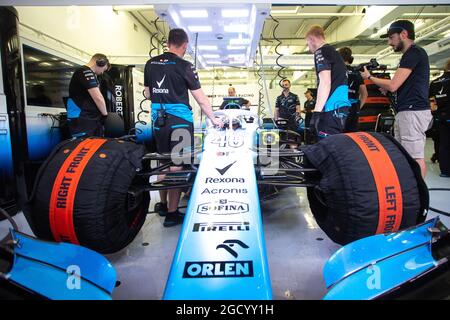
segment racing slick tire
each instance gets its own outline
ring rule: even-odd
[[[305,154],[307,166],[315,167],[319,172],[307,174],[307,178],[318,183],[313,187],[307,187],[307,194],[311,210],[319,226],[334,242],[343,245],[368,236],[393,232],[413,226],[424,221],[428,210],[429,198],[427,186],[421,176],[420,168],[415,160],[411,158],[405,149],[390,135],[378,133],[355,132],[357,133],[339,134],[328,137],[313,145],[306,146],[303,150]]]
[[[139,178],[136,174],[143,166],[142,158],[145,153],[145,147],[132,142],[114,139],[90,138],[64,141],[55,148],[39,170],[30,199],[24,208],[24,212],[35,235],[40,238],[58,242],[63,241],[81,245],[102,253],[112,253],[118,251],[128,245],[135,237],[144,223],[150,199],[148,191],[135,196],[128,192],[130,188]]]

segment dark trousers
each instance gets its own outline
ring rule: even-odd
[[[353,104],[352,105],[349,109],[348,115],[346,120],[344,132],[357,132],[358,130],[358,122],[359,118],[360,102]]]
[[[104,130],[103,125],[100,119],[91,119],[80,117],[76,118],[68,119],[68,124],[70,133],[72,137],[76,136],[80,136],[87,137],[91,136],[104,137]]]
[[[316,113],[313,115],[318,119],[312,119],[310,129],[315,133],[317,140],[320,140],[327,137],[331,135],[338,134],[344,132],[346,120],[348,113],[349,107],[342,107],[332,111]]]
[[[450,175],[450,122],[441,122],[439,125],[439,164],[441,173],[445,174]]]
[[[437,160],[439,159],[439,147],[440,143],[439,139],[440,133],[440,129],[439,129],[441,124],[440,123],[435,117],[433,120],[433,125],[431,129],[429,131],[434,144],[434,153],[433,157]]]

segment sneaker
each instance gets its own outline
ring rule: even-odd
[[[182,223],[185,215],[181,213],[177,210],[177,211],[169,213],[169,211],[167,214],[163,224],[164,227],[171,227]]]
[[[448,174],[442,173],[438,176],[445,178],[450,178],[450,175]]]
[[[168,211],[167,203],[157,202],[154,207],[154,211],[158,213],[159,215],[160,216],[165,217]]]

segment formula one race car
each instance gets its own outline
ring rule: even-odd
[[[361,132],[331,136],[315,144],[292,149],[286,146],[294,142],[280,139],[281,129],[266,128],[257,115],[247,110],[231,109],[214,112],[226,123],[225,128],[215,128],[207,121],[207,128],[197,134],[202,142],[196,150],[169,154],[147,153],[145,147],[125,139],[82,138],[65,141],[58,145],[40,169],[30,201],[24,212],[35,234],[40,238],[79,244],[103,253],[117,252],[132,241],[142,226],[148,209],[150,191],[174,188],[191,189],[187,211],[164,295],[164,299],[270,299],[272,295],[263,235],[260,201],[283,187],[306,187],[311,210],[318,224],[331,239],[340,244],[346,244],[376,234],[386,234],[409,228],[424,222],[428,207],[428,191],[417,164],[390,135]],[[181,162],[185,163],[182,171],[168,173],[165,169]],[[165,174],[165,180],[149,183],[149,176]],[[152,167],[154,160],[163,160],[163,164]]]

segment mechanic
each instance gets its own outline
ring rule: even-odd
[[[318,85],[316,102],[310,124],[311,131],[314,132],[318,140],[325,138],[330,135],[341,133],[344,131],[345,124],[349,107],[352,105],[348,99],[348,91],[347,72],[346,67],[341,57],[333,47],[325,42],[325,36],[323,28],[318,25],[313,25],[306,34],[306,41],[309,48],[310,52],[314,54],[314,59]]]
[[[305,114],[304,133],[304,139],[306,144],[314,143],[313,142],[314,140],[312,134],[309,129],[310,125],[310,121],[312,116],[316,101],[311,90],[308,90],[304,93],[306,100],[304,103],[304,108],[300,111]]]
[[[107,115],[107,110],[104,98],[100,91],[97,76],[102,74],[106,71],[110,69],[110,64],[107,58],[104,54],[96,53],[87,64],[77,69],[72,76],[69,86],[69,97],[67,101],[67,114],[69,130],[72,136],[97,136],[102,137],[104,133],[103,123]]]
[[[438,159],[441,172],[439,176],[449,178],[450,176],[450,59],[445,63],[444,70],[444,74],[431,82],[430,87],[430,98],[434,99],[437,107],[436,111],[436,115],[438,119],[439,139]]]
[[[239,105],[241,109],[244,109],[249,110],[250,108],[250,101],[241,97],[237,97],[236,90],[233,86],[229,85],[231,86],[228,89],[228,97],[225,99],[220,107],[221,110],[225,108],[225,106],[229,105],[230,104],[235,104]],[[229,99],[231,98],[236,98],[234,99]]]
[[[397,20],[391,24],[386,34],[380,37],[384,38],[388,37],[388,43],[395,51],[403,53],[398,67],[392,79],[384,79],[373,77],[366,67],[361,74],[364,79],[370,79],[376,85],[380,87],[383,93],[389,92],[396,93],[396,102],[395,108],[397,113],[395,117],[394,132],[396,138],[401,144],[417,162],[420,166],[423,178],[426,174],[426,167],[424,159],[424,153],[426,137],[425,133],[432,124],[432,116],[429,101],[429,87],[430,69],[428,56],[425,50],[414,43],[415,35],[414,24],[407,20]]]
[[[364,106],[365,101],[368,96],[368,92],[363,80],[358,70],[356,70],[350,66],[354,59],[352,55],[352,50],[348,47],[344,47],[337,50],[343,59],[347,67],[348,81],[348,94],[351,105],[348,115],[345,127],[345,132],[354,132],[358,131],[358,124],[359,114],[360,108]]]
[[[158,153],[170,153],[181,145],[191,152],[193,145],[193,116],[189,102],[188,90],[197,102],[204,113],[211,121],[213,125],[223,127],[222,121],[214,116],[210,103],[201,87],[197,72],[191,63],[183,59],[188,45],[188,35],[182,28],[170,29],[168,40],[168,51],[147,61],[144,72],[145,96],[151,100],[153,131]],[[155,209],[161,216],[165,216],[164,227],[175,226],[183,221],[184,215],[177,210],[182,189],[171,189],[167,191],[160,191],[161,202],[155,205]],[[171,166],[170,171],[180,171],[182,166]],[[164,175],[158,178],[164,180]]]
[[[304,108],[300,111],[303,113],[305,113],[305,127],[309,127],[310,121],[315,105],[315,100],[314,98],[311,90],[308,90],[304,93],[306,100],[304,103]]]
[[[298,124],[296,120],[296,115],[301,113],[300,106],[299,96],[291,92],[290,93],[291,83],[289,79],[285,79],[280,83],[283,89],[281,95],[277,96],[275,107],[275,119],[284,119],[288,121],[288,129],[297,132],[298,130]]]

